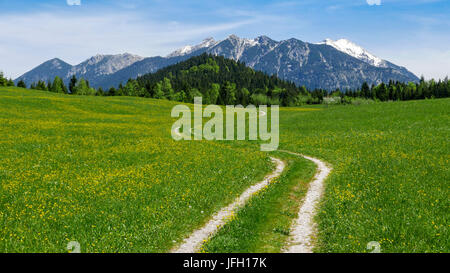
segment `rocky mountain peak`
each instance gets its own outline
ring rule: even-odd
[[[322,42],[317,44],[325,44],[333,47],[338,50],[372,65],[378,67],[387,67],[387,62],[382,59],[372,54],[360,46],[347,39],[342,38],[335,41],[331,39],[327,38]]]
[[[332,90],[338,88],[342,90],[358,88],[365,82],[369,84],[375,84],[392,80],[405,82],[420,80],[405,68],[393,64],[375,56],[360,46],[346,39],[333,40],[329,39],[317,44],[307,43],[294,38],[281,41],[276,41],[266,36],[260,36],[254,39],[241,38],[233,34],[223,40],[217,41],[210,36],[197,45],[188,45],[177,50],[165,57],[154,57],[144,58],[127,53],[115,55],[97,55],[76,66],[72,66],[58,59],[53,59],[25,74],[15,81],[23,79],[29,84],[40,79],[53,79],[56,75],[63,78],[66,83],[74,73],[78,78],[82,77],[89,80],[92,86],[107,89],[113,86],[117,87],[121,82],[125,83],[128,79],[155,72],[160,69],[203,53],[208,53],[243,62],[248,66],[256,70],[288,80],[311,89],[318,88]]]

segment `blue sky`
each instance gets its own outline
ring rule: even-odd
[[[77,64],[95,54],[114,54],[127,52],[144,56],[166,55],[181,46],[198,43],[207,37],[223,39],[232,34],[248,38],[266,35],[276,40],[295,38],[309,42],[318,42],[327,38],[335,39],[346,38],[362,46],[377,56],[406,67],[418,75],[423,75],[427,78],[443,78],[450,73],[450,0],[305,0],[301,1],[237,0],[208,1],[200,0],[179,1],[163,0],[13,0],[0,0],[0,68],[8,77],[16,77],[49,59],[58,57],[72,64]]]

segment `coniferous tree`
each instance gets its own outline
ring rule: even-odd
[[[78,81],[78,82],[76,86],[74,88],[74,94],[77,95],[94,95],[96,94],[96,90],[88,86],[87,81],[82,78]]]
[[[0,72],[0,86],[6,86],[7,81],[6,77],[5,79],[4,76],[3,72]]]
[[[96,96],[104,96],[105,94],[104,89],[103,91],[102,87],[100,87],[97,89]]]
[[[225,99],[225,104],[230,105],[234,105],[236,102],[236,84],[234,83],[227,82],[224,87],[224,92],[225,96],[224,101]]]
[[[73,75],[72,76],[69,83],[69,89],[70,93],[73,93],[78,80],[77,79],[75,74]]]
[[[66,93],[66,88],[61,78],[57,76],[56,76],[53,82],[49,91],[57,93]]]
[[[36,86],[36,88],[37,90],[48,91],[46,83],[43,81],[39,80]]]
[[[7,86],[11,86],[9,87],[15,86],[14,83],[15,82],[11,79],[10,78],[7,82]]]
[[[114,87],[112,87],[107,91],[109,92],[105,95],[110,96],[115,96],[117,91],[116,90]]]
[[[368,82],[364,82],[361,89],[362,96],[365,98],[370,98],[370,88],[368,84],[366,83]]]
[[[22,80],[20,80],[17,85],[17,87],[23,88],[27,88],[27,87],[26,83]]]

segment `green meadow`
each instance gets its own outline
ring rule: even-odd
[[[171,137],[171,127],[174,120],[170,116],[170,112],[175,103],[159,100],[124,97],[113,98],[60,95],[48,92],[33,91],[16,88],[0,88],[0,252],[67,252],[67,243],[74,240],[80,243],[82,252],[166,252],[197,228],[201,227],[213,213],[229,203],[249,186],[261,180],[272,168],[268,155],[245,145],[230,145],[214,142],[175,142]]]
[[[369,105],[334,107],[326,108],[319,112],[297,112],[281,113],[281,148],[302,153],[320,158],[332,164],[334,169],[326,183],[326,191],[317,221],[319,225],[317,252],[367,252],[367,242],[374,241],[381,243],[382,252],[450,252],[450,239],[448,231],[450,223],[449,215],[450,148],[449,144],[450,122],[450,99],[440,99],[403,102],[388,102]]]
[[[326,182],[326,190],[316,220],[318,227],[315,252],[370,252],[366,244],[374,241],[380,244],[382,252],[450,252],[450,237],[448,231],[450,224],[449,214],[450,149],[449,144],[450,122],[450,99],[402,102],[390,102],[356,106],[352,105],[329,107],[317,106],[315,112],[302,108],[285,108],[280,111],[280,149],[292,151],[322,159],[333,166],[333,170]],[[287,217],[295,217],[284,207],[294,198],[303,196],[307,190],[303,187],[306,171],[300,174],[297,169],[297,175],[293,177],[288,173],[281,179],[281,183],[274,184],[252,201],[236,215],[235,220],[229,223],[205,244],[204,252],[268,252],[281,252],[288,239],[289,225],[285,222]]]
[[[0,87],[0,252],[67,252],[67,242],[79,241],[82,252],[167,252],[193,231],[207,222],[213,213],[231,202],[249,186],[261,180],[273,168],[269,156],[279,157],[289,164],[280,178],[254,197],[216,234],[210,238],[202,248],[203,252],[280,252],[288,239],[290,225],[295,217],[315,170],[311,162],[278,152],[261,153],[256,142],[173,141],[170,132],[174,120],[170,116],[171,108],[177,103],[161,100],[126,97],[92,97],[64,95],[16,88]],[[350,105],[280,108],[280,149],[292,151],[319,158],[333,166],[316,220],[318,227],[315,251],[320,252],[367,252],[367,242],[380,242],[382,252],[449,252],[449,161],[450,99],[376,103],[367,105]]]

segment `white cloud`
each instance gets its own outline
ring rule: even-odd
[[[75,6],[73,5],[80,6],[81,4],[81,0],[67,0],[67,4],[71,6]]]
[[[372,6],[375,5],[379,5],[377,6],[381,5],[381,0],[366,0],[368,5]]]
[[[198,43],[204,38],[211,36],[219,40],[233,33],[243,37],[252,38],[258,35],[267,35],[275,40],[287,39],[292,37],[307,41],[321,40],[327,36],[338,38],[342,36],[364,41],[375,54],[396,64],[405,66],[418,75],[424,74],[426,78],[443,78],[450,72],[450,53],[446,45],[450,44],[450,39],[447,33],[450,22],[445,15],[421,19],[414,17],[405,19],[399,13],[398,18],[411,21],[409,30],[396,32],[396,38],[380,44],[378,39],[359,37],[350,31],[339,30],[340,26],[323,29],[314,26],[314,21],[308,13],[282,16],[280,11],[275,7],[246,10],[227,8],[214,10],[214,20],[192,21],[182,17],[172,15],[173,7],[160,14],[144,13],[140,10],[131,10],[123,8],[118,11],[106,10],[100,14],[94,9],[81,12],[71,8],[56,12],[43,12],[4,14],[0,15],[0,69],[9,77],[16,77],[49,59],[57,57],[71,64],[77,64],[96,54],[115,54],[127,52],[145,57],[161,55],[161,57],[184,45]],[[391,36],[374,32],[373,36],[386,37]],[[425,36],[418,36],[418,32],[423,32]],[[431,0],[407,0],[409,1],[429,1]],[[118,1],[118,3],[131,3],[126,1]],[[426,43],[418,43],[418,41],[429,41]],[[391,1],[408,1],[406,0],[390,0]],[[385,5],[389,0],[383,0]],[[422,27],[417,23],[424,23]],[[146,3],[150,1],[139,0]],[[285,6],[279,9],[285,10]]]

